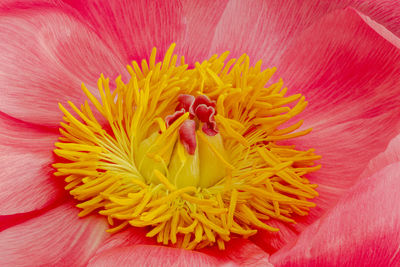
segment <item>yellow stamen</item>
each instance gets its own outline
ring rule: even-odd
[[[156,48],[152,50],[149,60],[135,61],[127,68],[132,78],[125,84],[120,76],[116,80],[116,89],[110,88],[109,79],[101,75],[98,81],[98,93],[93,93],[82,83],[82,89],[88,99],[80,107],[71,102],[66,105],[58,104],[65,118],[60,127],[61,138],[55,144],[54,153],[67,161],[53,163],[54,175],[63,177],[66,183],[65,189],[80,203],[76,206],[83,210],[77,215],[82,216],[95,212],[107,217],[110,226],[109,233],[115,233],[127,227],[147,227],[149,231],[146,236],[166,245],[170,244],[187,249],[198,249],[215,244],[221,251],[233,236],[248,237],[257,233],[258,228],[274,232],[280,230],[269,225],[268,220],[279,220],[286,223],[295,223],[292,214],[306,216],[315,204],[309,200],[318,196],[316,186],[304,176],[321,168],[313,162],[321,158],[312,149],[301,151],[290,145],[280,145],[280,141],[307,135],[312,129],[297,130],[304,124],[302,120],[288,126],[281,127],[304,110],[308,104],[301,94],[286,96],[287,91],[282,80],[267,85],[276,68],[261,70],[261,60],[252,67],[248,56],[244,54],[238,59],[231,59],[225,62],[229,52],[213,56],[189,69],[183,58],[174,55],[175,43],[167,50],[163,62],[156,62]],[[187,109],[171,123],[166,125],[165,117],[174,114],[179,104],[178,95],[206,96],[212,104],[206,107],[214,112],[208,124]],[[180,131],[187,120],[192,120],[195,130],[183,134],[190,135],[194,153],[189,153]],[[213,130],[212,134],[203,130],[205,126]]]

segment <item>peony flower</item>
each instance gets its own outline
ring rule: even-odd
[[[0,198],[1,202],[0,262],[2,266],[29,265],[128,265],[149,266],[168,265],[187,266],[243,265],[266,266],[396,266],[400,260],[399,245],[400,212],[398,203],[400,138],[400,46],[399,9],[395,1],[206,1],[159,2],[135,1],[11,1],[0,3],[1,69],[0,122],[1,167]]]

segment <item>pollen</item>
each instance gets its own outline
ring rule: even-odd
[[[303,95],[297,94],[288,96],[282,80],[270,81],[275,69],[263,69],[261,60],[251,67],[249,57],[245,54],[237,59],[228,59],[228,52],[214,56],[189,68],[183,57],[179,57],[173,53],[176,44],[172,44],[161,62],[156,62],[156,48],[153,49],[149,59],[138,62],[134,61],[127,68],[131,78],[124,83],[120,75],[115,81],[115,86],[111,86],[108,78],[101,75],[98,81],[98,91],[90,90],[82,83],[82,89],[87,98],[79,107],[71,102],[59,105],[64,116],[59,129],[61,135],[54,151],[58,160],[52,165],[56,169],[54,176],[63,177],[66,183],[65,188],[78,203],[80,217],[95,213],[103,215],[110,225],[108,232],[114,233],[129,227],[144,227],[147,231],[147,237],[156,239],[161,244],[188,249],[200,249],[207,246],[217,246],[222,250],[230,239],[239,237],[248,238],[261,229],[273,232],[279,231],[274,220],[293,225],[297,217],[307,215],[315,205],[311,200],[318,196],[316,188],[306,177],[311,172],[317,171],[321,166],[313,163],[321,157],[315,154],[312,148],[302,152],[289,142],[294,138],[308,134],[312,129],[299,130],[303,121],[294,118],[308,106]]]

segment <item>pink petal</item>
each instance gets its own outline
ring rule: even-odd
[[[51,166],[53,159],[52,151],[57,137],[56,133],[12,119],[0,113],[0,186],[0,215],[6,215],[29,212],[35,210],[40,209],[52,203],[64,195],[62,179],[52,176],[53,169]]]
[[[173,36],[170,42],[178,41],[177,51],[185,55],[189,63],[206,59],[211,43],[214,43],[212,52],[229,49],[233,51],[235,55],[246,52],[264,59],[271,65],[277,64],[275,60],[270,61],[267,59],[278,59],[284,49],[296,35],[326,14],[336,9],[340,9],[350,6],[361,11],[380,23],[400,37],[400,7],[397,0],[341,0],[324,2],[308,0],[300,1],[281,1],[273,0],[244,2],[222,1],[197,1],[185,0],[180,4],[157,7],[158,11],[162,9],[169,10],[164,21],[168,21],[167,25],[170,32],[164,35]],[[81,13],[83,19],[88,19],[104,40],[127,56],[132,58],[140,54],[130,52],[132,48],[132,36],[136,47],[138,41],[149,39],[146,28],[143,32],[133,25],[131,21],[137,21],[143,30],[149,24],[156,24],[162,31],[166,29],[158,26],[163,18],[153,18],[153,6],[148,6],[147,10],[140,4],[114,0],[109,4],[100,4],[94,1],[66,0],[64,2],[69,3]],[[0,3],[0,8],[7,10],[43,6],[60,6],[63,10],[67,9],[64,4],[58,1],[44,0],[5,0]],[[245,47],[252,48],[244,50],[233,48],[246,42]],[[143,16],[139,15],[147,12],[151,15]],[[255,41],[248,42],[247,36]],[[263,50],[264,45],[269,47]],[[161,34],[156,34],[162,39]],[[264,28],[262,24],[269,26]],[[215,42],[212,41],[215,34]],[[260,36],[264,41],[260,42]]]
[[[381,24],[385,26],[385,27],[396,35],[400,37],[400,6],[398,0],[351,0],[351,6],[369,16],[376,21]]]
[[[34,218],[26,222],[7,229],[0,233],[0,266],[54,266],[58,265],[67,266],[84,266],[94,252],[97,248],[109,234],[105,232],[107,226],[104,218],[100,218],[93,216],[80,219],[77,215],[79,211],[72,204],[68,203],[51,210],[40,217]]]
[[[197,1],[189,0],[182,1],[183,11],[186,21],[186,36],[182,48],[178,47],[178,51],[184,54],[187,61],[191,64],[195,63],[196,61],[200,62],[207,59],[212,40],[214,36],[215,30],[227,5],[228,0],[218,0],[220,1],[208,0]]]
[[[118,246],[104,250],[102,247],[90,261],[89,266],[108,266],[112,265],[125,266],[158,266],[162,265],[169,266],[218,266],[222,265],[233,266],[272,266],[268,260],[268,255],[261,249],[247,240],[237,239],[227,243],[226,250],[220,251],[215,247],[199,251],[191,251],[175,248],[157,245],[141,244],[126,246]]]
[[[141,59],[148,55],[153,46],[157,46],[160,51],[164,51],[172,42],[177,42],[176,50],[179,54],[184,55],[187,62],[192,66],[197,61],[201,61],[207,58],[209,50],[215,29],[227,4],[228,0],[214,1],[210,0],[204,1],[198,1],[186,0],[177,2],[166,1],[155,3],[132,1],[115,0],[104,3],[100,1],[62,0],[58,1],[52,0],[3,0],[0,5],[5,10],[14,10],[18,8],[36,8],[42,6],[54,6],[67,10],[71,7],[80,14],[82,20],[87,20],[97,31],[99,36],[113,49],[124,55],[126,59]]]
[[[24,9],[28,8],[47,7],[54,7],[56,1],[54,0],[2,0],[0,3],[0,11],[9,11],[14,10],[20,8],[24,8]]]
[[[27,9],[22,9],[6,12],[0,18],[0,48],[2,52],[0,56],[0,83],[2,87],[0,97],[0,111],[19,119],[39,124],[55,126],[61,119],[62,115],[57,106],[57,102],[65,102],[71,100],[78,104],[82,102],[83,93],[80,87],[82,82],[86,83],[89,88],[96,87],[97,80],[101,72],[114,79],[117,73],[125,73],[125,68],[118,57],[114,55],[90,29],[73,17],[55,9],[43,8]]]
[[[368,118],[383,114],[386,110],[393,111],[393,108],[397,108],[400,101],[399,91],[396,87],[400,73],[396,71],[399,67],[400,47],[400,40],[380,25],[350,8],[342,11],[336,11],[326,16],[295,39],[282,57],[278,69],[285,83],[291,92],[296,94],[300,89],[310,103],[304,114],[312,119],[307,118],[309,124],[317,125],[328,121],[315,116],[315,112],[324,112],[325,116],[334,117],[336,120],[330,120],[330,125],[335,125],[338,121],[349,121],[358,116]],[[354,101],[360,104],[354,106]],[[347,33],[338,35],[337,32]],[[308,45],[304,46],[306,40]]]
[[[215,247],[209,248],[204,250],[204,252],[215,257],[222,263],[227,264],[232,262],[239,266],[258,266],[273,267],[269,260],[269,255],[259,247],[250,241],[246,239],[240,238],[235,238],[225,244],[226,247],[225,250],[220,250]]]
[[[276,234],[264,233],[254,241],[271,253],[293,238],[307,226],[332,207],[344,192],[358,180],[361,174],[367,167],[368,162],[385,148],[389,142],[400,130],[399,112],[400,108],[400,51],[393,43],[399,41],[387,32],[383,35],[389,34],[392,42],[375,31],[380,26],[370,20],[366,25],[364,18],[352,9],[347,9],[329,14],[304,32],[296,39],[284,54],[279,68],[284,81],[292,93],[300,90],[309,102],[309,106],[300,116],[305,122],[304,129],[313,127],[313,132],[306,136],[289,142],[303,148],[315,148],[317,153],[322,155],[322,169],[309,175],[311,182],[319,184],[318,191],[321,195],[315,200],[317,207],[306,217],[297,219],[298,224],[291,226],[276,224],[282,230]],[[369,25],[375,25],[374,29]]]
[[[205,254],[199,252],[160,246],[144,245],[136,245],[134,246],[110,249],[98,255],[91,259],[88,266],[164,266],[177,266],[175,267],[183,266],[218,266],[218,260]]]
[[[217,260],[220,264],[234,263],[240,266],[269,266],[269,260],[268,262],[269,255],[253,243],[245,239],[233,239],[224,245],[227,247],[222,251],[217,248],[216,246],[204,249],[199,252],[207,254],[204,258],[213,257],[213,261]],[[138,245],[148,245],[151,247],[160,246],[155,239],[146,237],[147,230],[143,228],[135,228],[131,227],[111,236],[110,236],[96,252],[96,255],[92,261],[96,262],[98,258],[107,258],[106,254],[126,248],[134,248]]]
[[[400,162],[400,134],[393,138],[388,145],[387,149],[383,152],[379,154],[369,162],[369,163],[364,171],[361,176],[363,177],[367,177],[371,175],[377,171],[393,163]]]
[[[156,239],[146,237],[148,230],[144,228],[128,227],[123,230],[108,237],[99,248],[96,252],[96,256],[97,255],[109,250],[118,248],[129,247],[136,245],[157,245]]]
[[[202,262],[203,259],[207,259],[211,262],[218,262],[220,265],[225,264],[229,266],[233,265],[244,266],[271,266],[269,263],[269,255],[253,243],[248,240],[235,238],[225,244],[225,250],[221,251],[216,246],[203,249],[195,254],[196,262],[198,261]],[[157,247],[161,247],[154,250],[157,251],[163,251],[163,246],[159,245],[154,238],[149,238],[145,236],[148,230],[144,228],[135,228],[131,227],[109,237],[97,251],[95,256],[91,261],[92,264],[98,264],[98,261],[105,262],[111,260],[112,254],[116,251],[121,251],[121,261],[129,261],[132,259],[125,253],[128,252],[133,251],[139,246],[151,249]],[[155,253],[154,261],[160,260],[161,256]],[[167,253],[175,253],[180,255],[180,249],[175,252],[169,249]],[[134,253],[137,258],[140,253],[134,252]],[[200,256],[199,254],[207,254]],[[147,259],[140,259],[144,261]],[[181,258],[177,261],[180,262]]]
[[[295,37],[314,23],[327,14],[337,9],[342,9],[349,6],[361,11],[386,26],[396,34],[400,36],[400,6],[396,0],[367,0],[369,1],[355,0],[319,1],[310,0],[296,1],[262,0],[249,1],[231,0],[227,5],[220,21],[217,26],[211,48],[211,53],[221,53],[227,50],[232,51],[232,56],[237,57],[246,52],[254,62],[260,59],[262,59],[266,66],[273,67],[279,62],[279,58]]]
[[[274,66],[287,45],[296,34],[304,29],[317,19],[338,5],[327,2],[322,4],[317,1],[266,1],[262,0],[248,1],[232,0],[228,4],[216,29],[214,38],[211,49],[212,53],[216,52],[220,53],[227,50],[231,51],[233,57],[237,57],[244,53],[249,54],[251,59],[255,61],[262,59],[266,66]]]
[[[151,49],[155,46],[159,52],[159,58],[163,55],[172,42],[182,43],[185,36],[185,22],[181,4],[177,1],[144,1],[146,0],[134,1],[119,0],[105,1],[67,0],[64,2],[68,3],[79,12],[83,19],[87,20],[96,31],[103,41],[105,41],[114,51],[118,51],[127,60],[138,60],[140,61],[150,55]]]
[[[400,208],[398,204],[400,183],[400,162],[390,165],[366,179],[361,181],[348,192],[330,212],[310,226],[301,234],[295,244],[284,248],[271,257],[271,262],[276,266],[397,266],[400,261],[400,231]]]

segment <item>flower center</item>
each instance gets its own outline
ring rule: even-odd
[[[60,130],[61,136],[54,153],[64,160],[54,164],[55,175],[64,177],[67,184],[65,188],[79,203],[80,217],[96,211],[105,216],[112,228],[107,231],[114,233],[128,226],[149,228],[148,237],[156,237],[158,242],[188,249],[197,249],[216,244],[224,250],[224,243],[237,236],[247,237],[255,234],[257,229],[280,230],[267,224],[272,219],[294,224],[295,215],[305,216],[315,204],[309,200],[317,196],[316,185],[309,182],[305,175],[319,169],[313,162],[321,157],[314,154],[314,150],[300,151],[292,145],[283,145],[278,142],[308,134],[311,129],[295,131],[302,126],[302,121],[290,125],[286,123],[301,112],[308,104],[301,95],[285,96],[287,90],[281,81],[267,85],[275,69],[261,70],[261,61],[251,68],[247,54],[224,63],[229,53],[214,56],[191,69],[172,52],[175,45],[171,45],[162,62],[156,62],[156,49],[152,51],[149,61],[143,60],[140,68],[137,62],[128,67],[131,77],[128,83],[123,83],[121,77],[116,78],[116,87],[113,91],[102,74],[98,82],[98,95],[94,95],[82,84],[82,88],[88,99],[79,108],[69,101],[73,114],[60,104],[64,117]]]
[[[222,138],[218,131],[214,117],[216,113],[215,106],[215,102],[210,100],[206,95],[200,95],[196,97],[189,95],[178,95],[178,104],[173,114],[169,115],[165,118],[166,130],[169,129],[168,134],[161,131],[152,133],[149,137],[142,141],[139,147],[139,151],[136,163],[140,172],[145,178],[147,183],[152,183],[156,184],[161,183],[153,170],[158,170],[161,174],[166,176],[172,184],[179,188],[183,188],[189,186],[207,188],[213,185],[226,176],[226,167],[234,168],[228,163],[226,152],[223,145]],[[171,144],[168,149],[164,151],[161,150],[153,152],[154,143],[163,133],[165,138]]]

